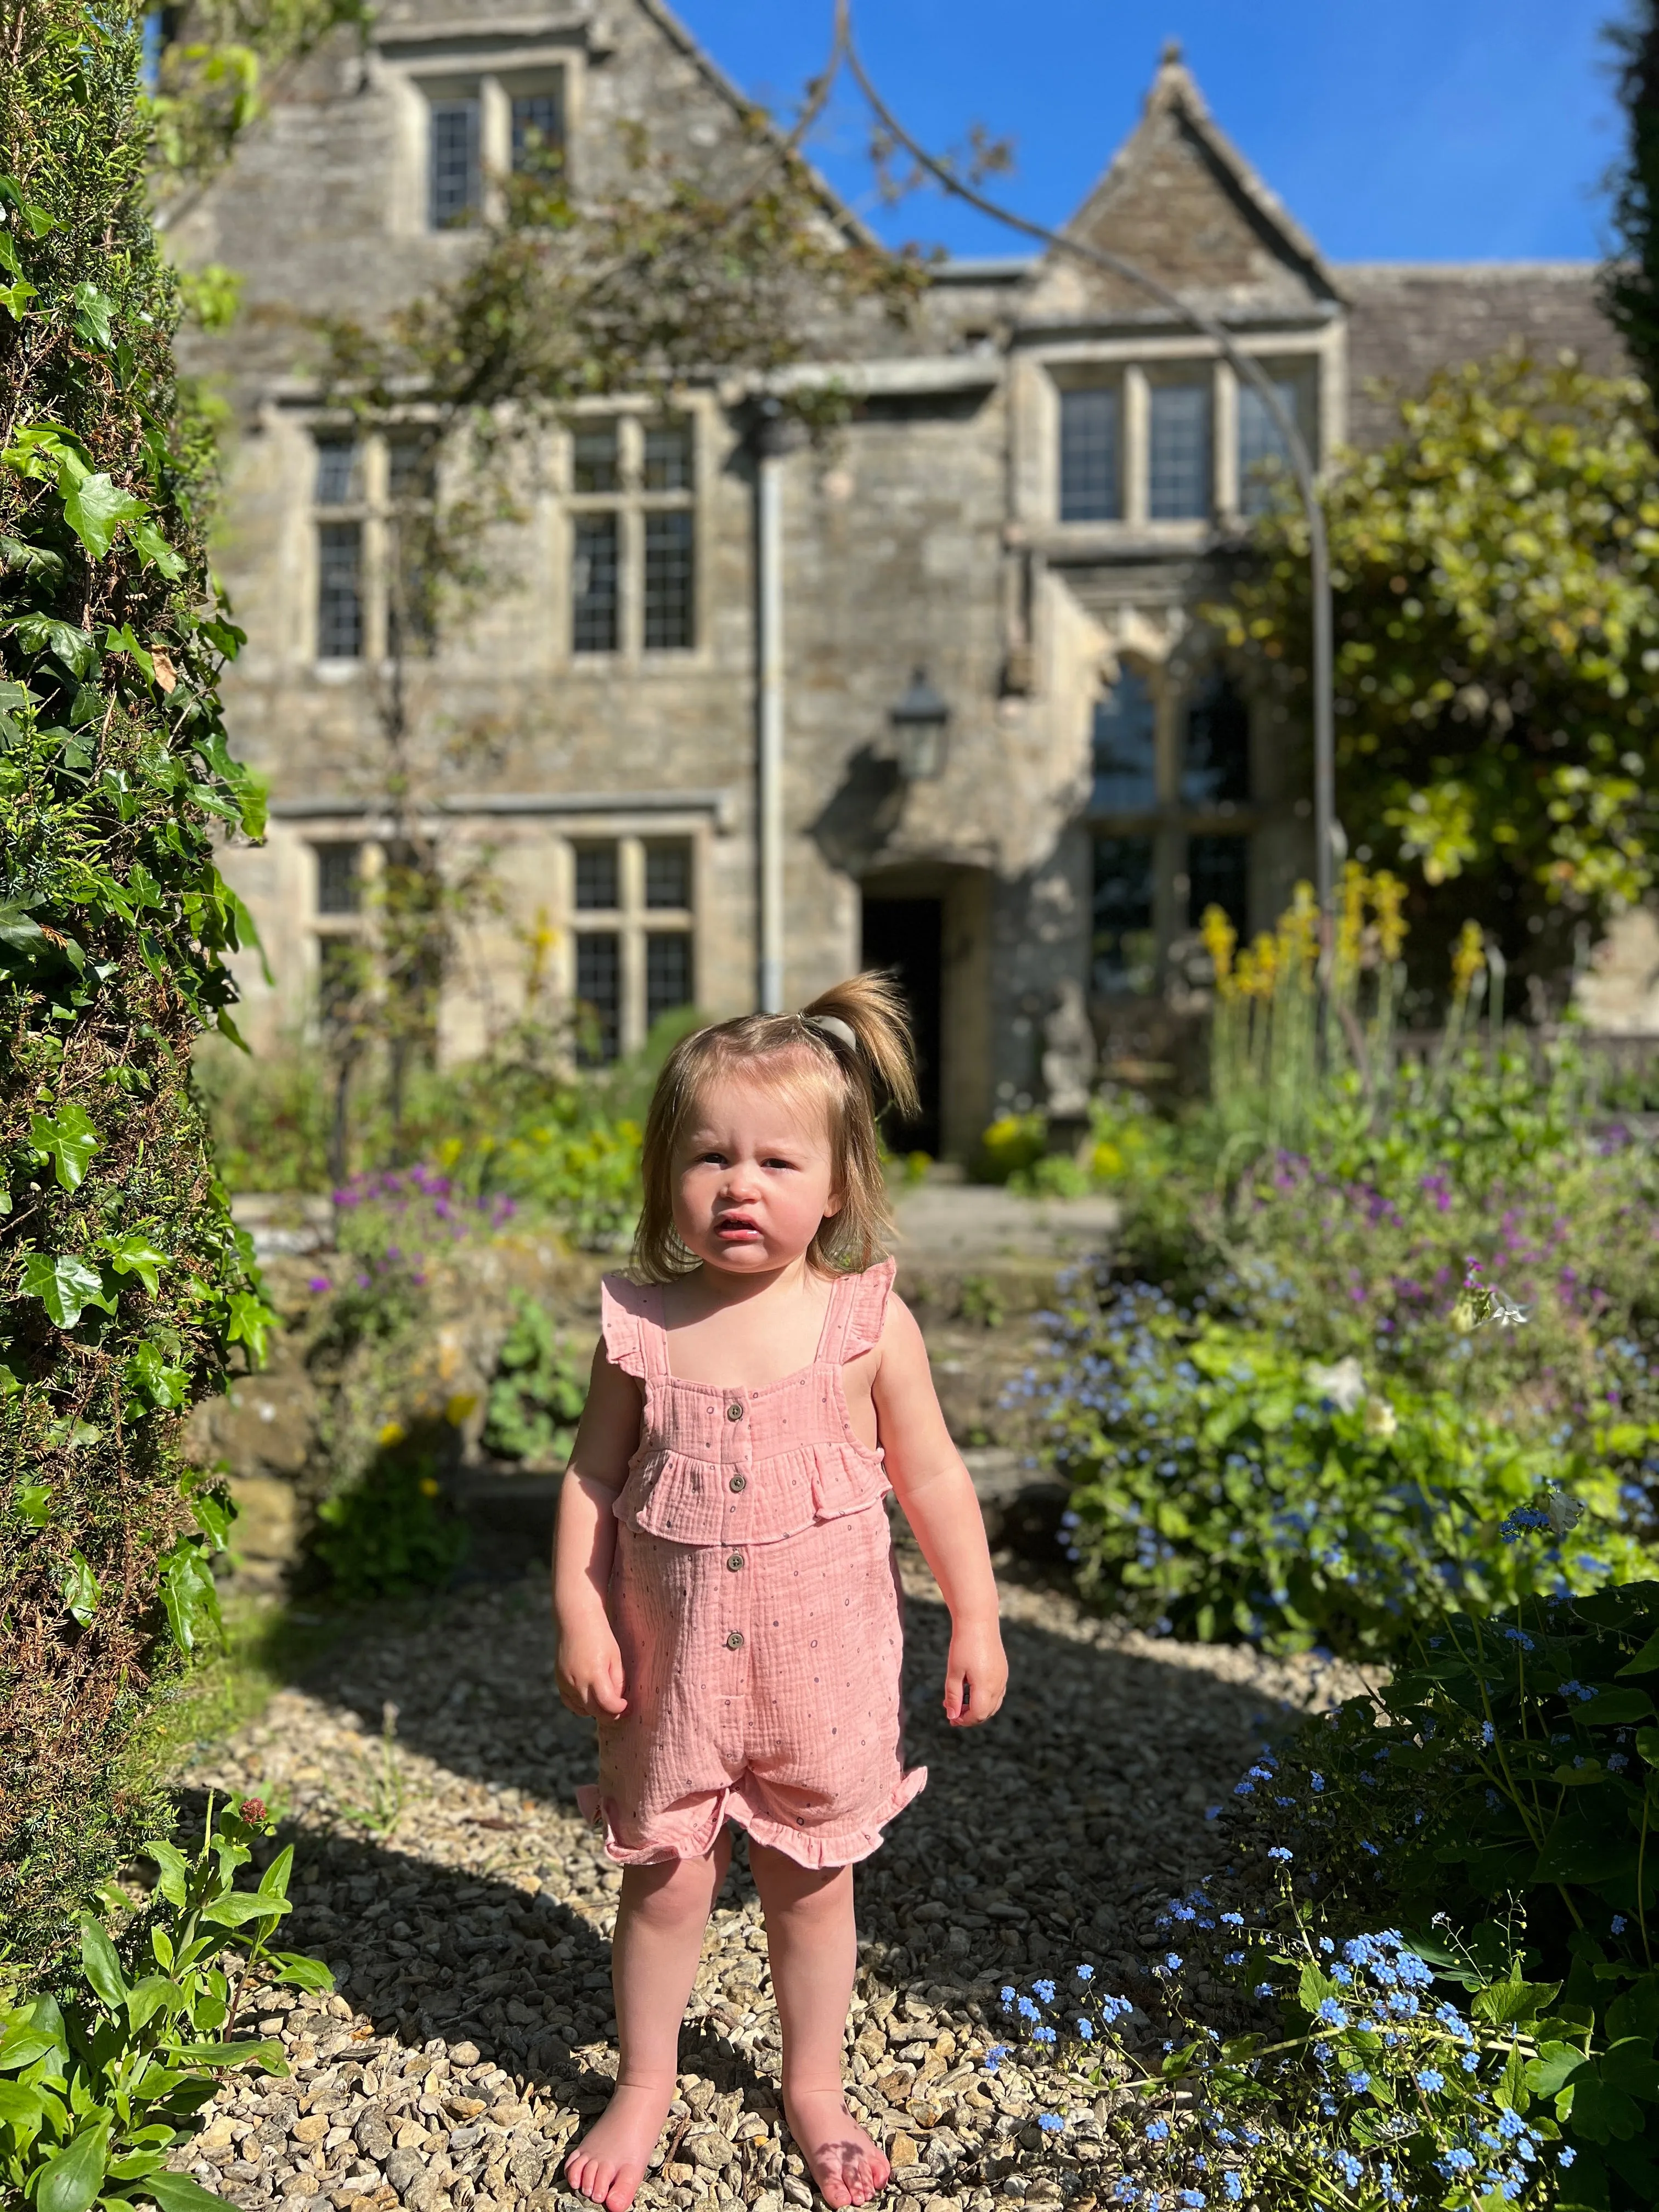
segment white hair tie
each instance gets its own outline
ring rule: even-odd
[[[859,1040],[851,1025],[837,1016],[808,1013],[803,1018],[808,1023],[823,1032],[831,1038],[856,1053],[859,1048]]]

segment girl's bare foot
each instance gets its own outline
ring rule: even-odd
[[[664,2126],[676,2086],[672,2078],[662,2085],[619,2081],[608,2108],[568,2158],[566,2171],[572,2189],[612,2212],[629,2212]],[[830,2202],[843,2203],[852,2201],[844,2196]]]
[[[850,2115],[839,2088],[821,2090],[784,2090],[784,2105],[790,2131],[827,2205],[835,2208],[865,2205],[884,2188],[891,2174],[888,2159]]]

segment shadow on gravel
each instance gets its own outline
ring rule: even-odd
[[[1203,1811],[1225,1796],[1253,1753],[1263,1717],[1260,1687],[1199,1668],[1099,1648],[1024,1620],[1004,1623],[1012,1678],[1004,1711],[981,1730],[951,1730],[939,1711],[950,1625],[940,1603],[911,1601],[907,1612],[908,1757],[929,1767],[930,1783],[859,1875],[860,1937],[877,1945],[884,1980],[930,1978],[958,1985],[1026,1967],[1041,1972],[1085,1955],[1104,1965],[1141,1948],[1139,1898],[1167,1894],[1212,1866],[1212,1836]],[[424,1621],[366,1622],[304,1681],[375,1733],[386,1700],[396,1701],[402,1745],[501,1793],[501,1817],[485,1820],[511,1849],[514,1804],[526,1796],[571,1811],[576,1787],[594,1773],[593,1728],[561,1709],[552,1683],[553,1638],[542,1590],[532,1584],[446,1596]],[[296,1913],[294,1940],[352,1960],[354,1999],[373,2004],[374,1975],[396,1978],[398,1947],[441,1936],[434,1971],[417,2009],[462,2033],[482,1999],[500,2001],[519,1969],[491,1956],[496,1914],[520,1942],[540,1941],[556,1962],[548,1985],[579,1992],[566,2041],[599,2035],[610,2021],[606,1947],[544,1891],[539,1898],[337,1836],[325,1847],[310,1831],[301,1866],[326,1861],[330,1902],[345,1924],[313,1940]],[[355,1916],[391,1894],[371,1926]]]

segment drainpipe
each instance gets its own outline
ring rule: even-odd
[[[761,1012],[775,1013],[783,1008],[784,948],[783,778],[785,718],[781,504],[785,427],[775,400],[766,403],[757,431],[757,785],[758,995]]]

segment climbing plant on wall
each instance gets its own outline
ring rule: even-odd
[[[89,10],[76,0],[0,0],[0,1979],[26,1974],[53,1956],[69,1913],[143,1828],[144,1784],[126,1755],[146,1695],[214,1620],[210,1555],[225,1538],[224,1492],[183,1466],[175,1445],[184,1411],[260,1348],[267,1317],[247,1247],[234,1228],[189,1077],[191,1041],[206,1027],[231,1028],[226,953],[238,945],[241,914],[215,866],[215,838],[259,831],[261,799],[228,754],[216,684],[240,636],[216,605],[200,535],[212,471],[205,435],[178,406],[171,344],[179,296],[145,220],[148,128],[138,105],[142,15],[119,4]]]

